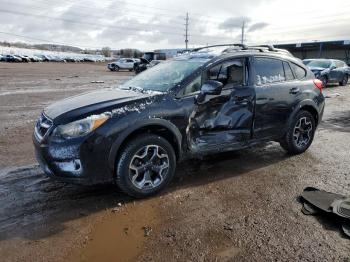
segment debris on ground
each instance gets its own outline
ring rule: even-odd
[[[104,83],[104,81],[91,81],[91,83]]]
[[[118,207],[116,207],[112,209],[113,214],[114,213],[119,212],[120,208]]]
[[[126,226],[123,230],[126,235],[128,234],[128,232],[129,228],[127,227]]]
[[[234,228],[234,226],[233,225],[226,222],[224,226],[224,230],[232,231]]]
[[[342,95],[339,93],[332,93],[328,94],[326,93],[324,94],[325,98],[334,98]]]
[[[152,232],[152,228],[149,226],[145,226],[142,228],[144,231],[144,236],[146,237],[150,236],[151,232]]]
[[[327,214],[334,215],[334,219],[332,219],[332,222],[341,224],[344,234],[350,237],[350,196],[347,197],[342,195],[329,192],[315,188],[311,187],[306,187],[301,195],[301,199],[303,204],[302,210],[303,214],[308,215],[323,215]]]

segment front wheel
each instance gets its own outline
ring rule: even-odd
[[[127,146],[123,150],[116,164],[116,183],[122,191],[131,196],[138,198],[143,198],[155,194],[166,186],[172,179],[175,173],[176,165],[176,159],[174,149],[168,141],[162,137],[152,134],[139,136],[130,141]]]
[[[342,86],[346,86],[348,82],[348,75],[344,75],[344,76],[341,82],[339,82],[339,85]]]
[[[306,151],[310,146],[313,140],[316,128],[314,116],[310,112],[301,110],[296,116],[289,124],[287,132],[283,138],[280,142],[280,144],[288,153],[293,154],[300,154]]]

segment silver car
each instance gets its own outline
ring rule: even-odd
[[[134,67],[134,63],[139,62],[141,61],[139,59],[131,58],[122,58],[114,62],[108,64],[107,66],[110,71],[118,71],[123,69],[126,70],[133,71]]]

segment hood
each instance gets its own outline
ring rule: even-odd
[[[44,111],[45,115],[56,122],[61,122],[61,119],[64,118],[69,121],[75,118],[83,117],[97,111],[102,110],[109,108],[117,108],[119,105],[145,98],[152,96],[152,94],[144,94],[139,92],[127,90],[115,89],[106,89],[98,91],[90,92],[68,98],[54,103],[45,108]]]

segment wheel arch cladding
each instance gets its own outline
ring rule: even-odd
[[[177,127],[168,121],[163,119],[157,120],[152,120],[147,123],[140,124],[138,125],[134,125],[133,128],[128,129],[121,134],[118,138],[113,144],[109,156],[109,160],[108,160],[110,168],[114,173],[115,167],[115,161],[119,156],[123,147],[132,139],[137,136],[142,134],[149,133],[155,134],[160,136],[167,140],[173,147],[177,160],[181,158],[181,146],[182,136],[180,132]]]

